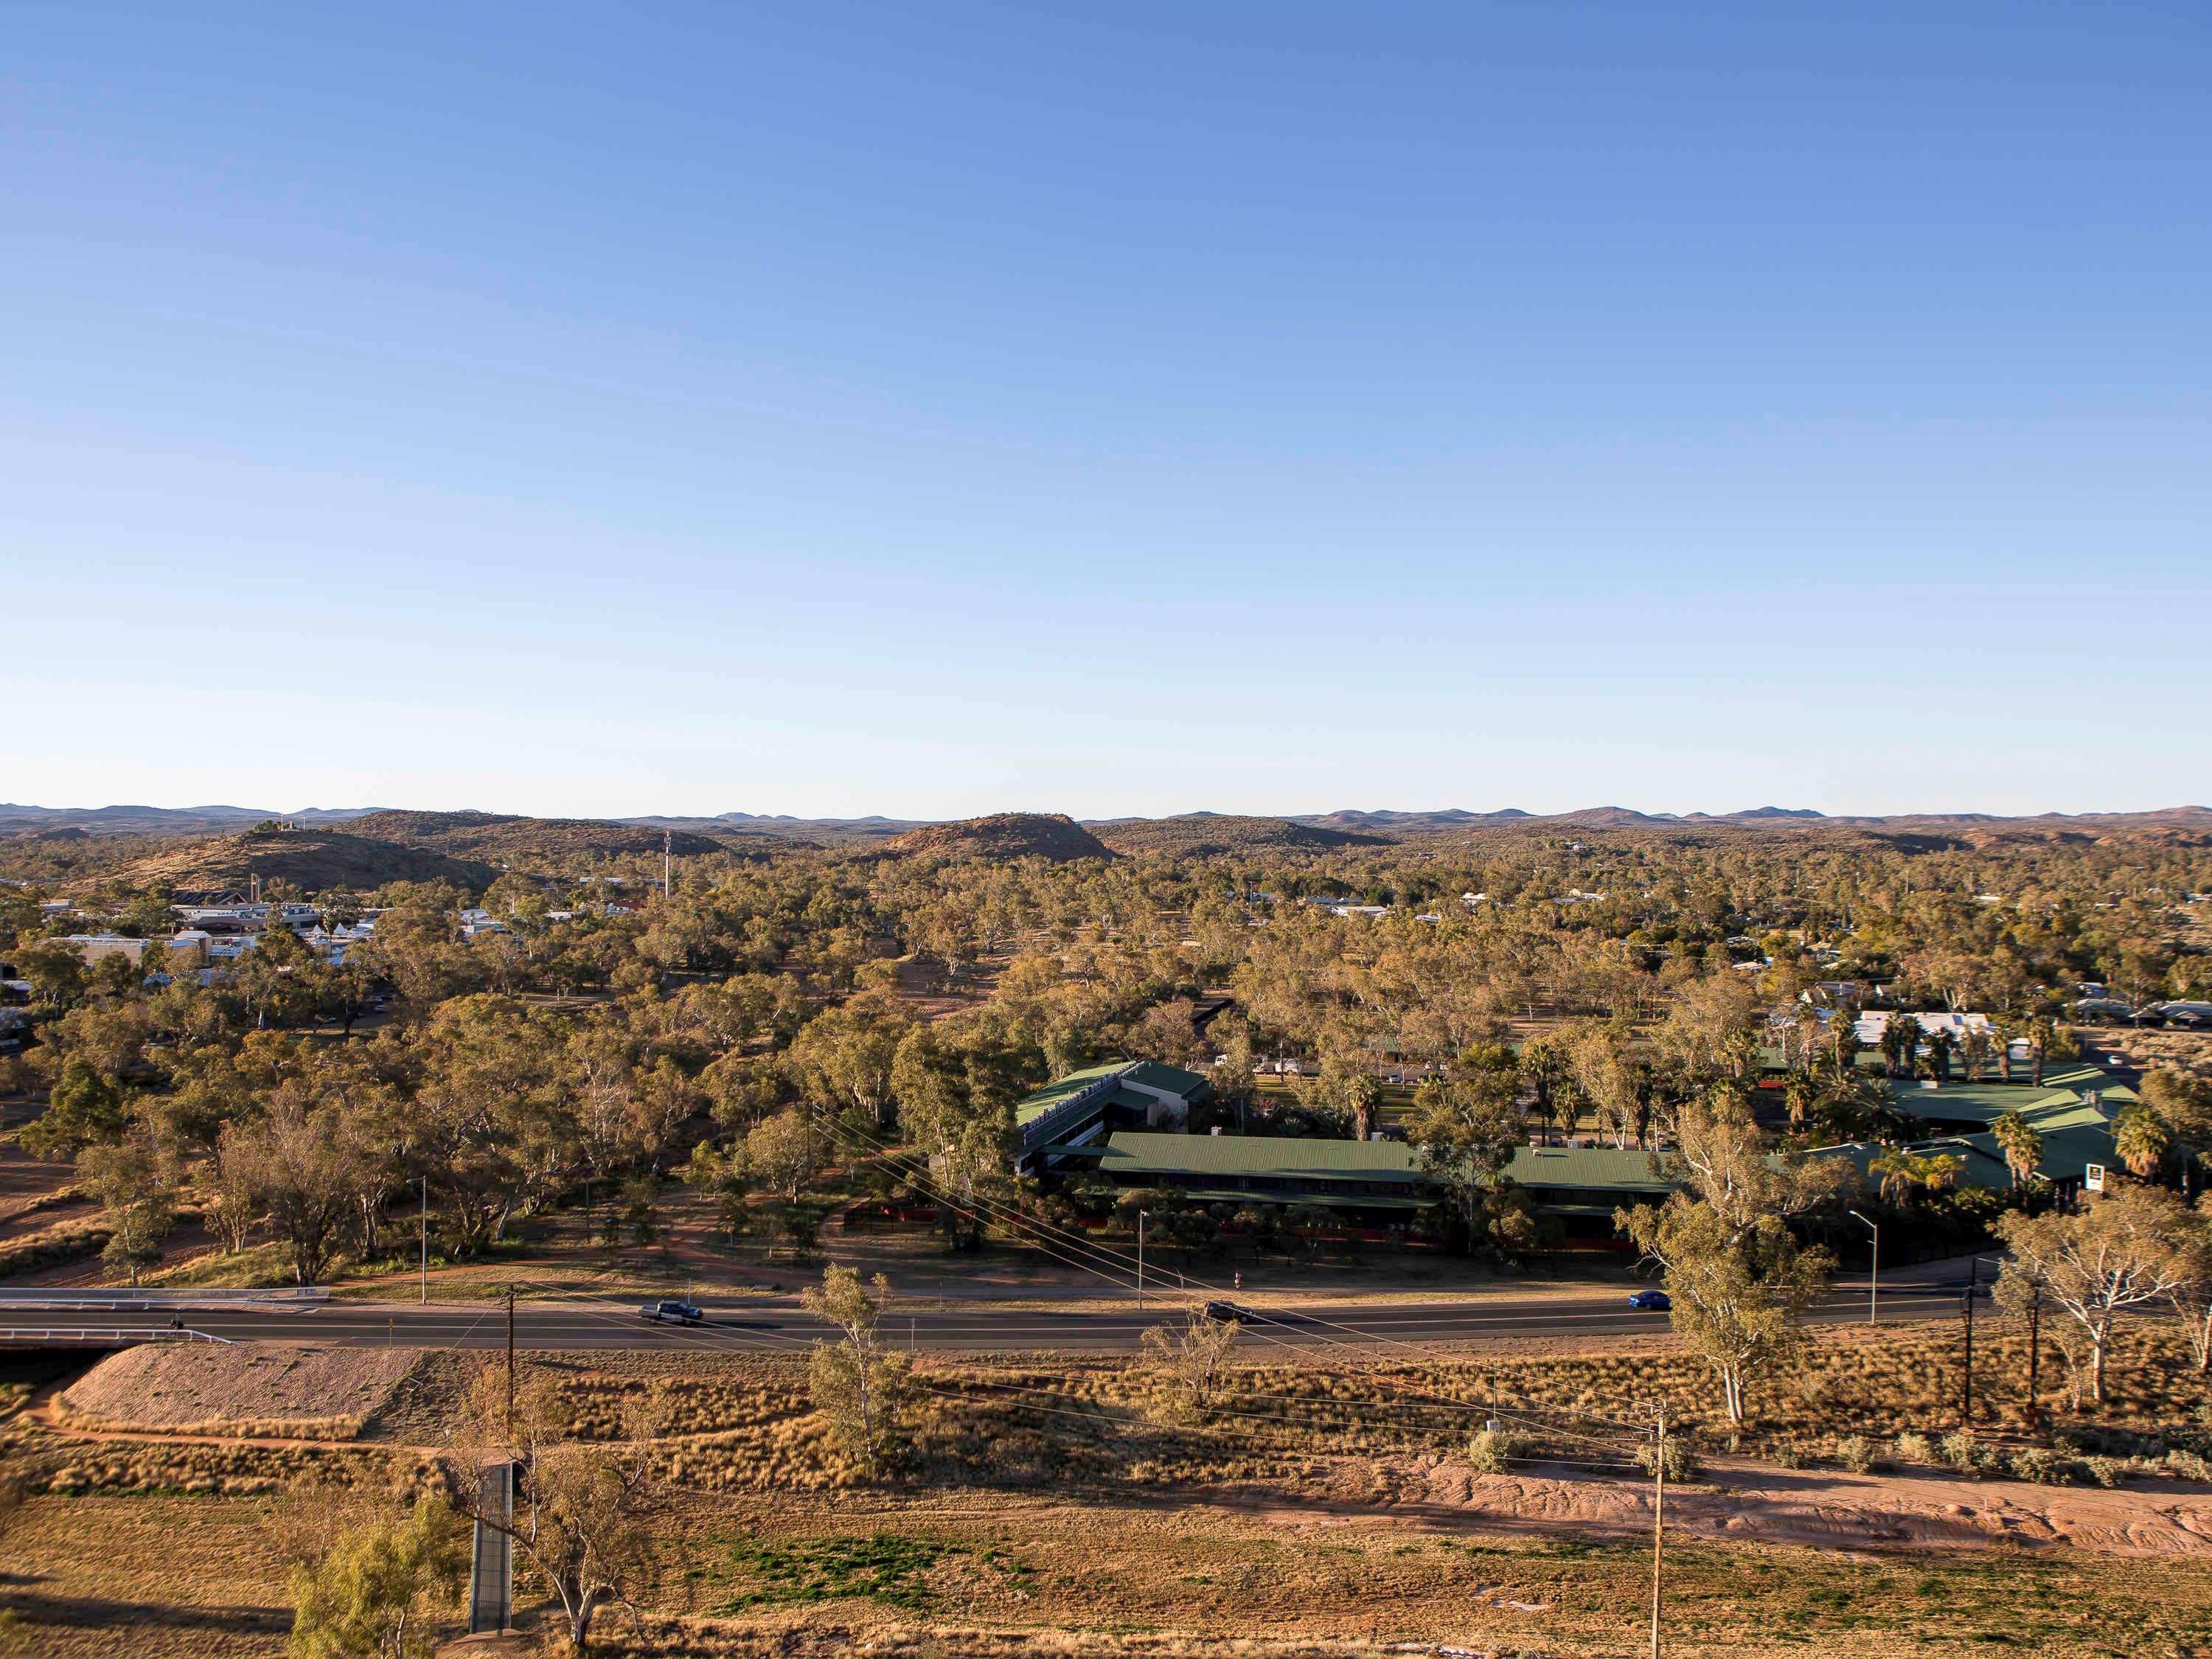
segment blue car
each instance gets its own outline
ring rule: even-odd
[[[1671,1299],[1664,1291],[1655,1289],[1647,1289],[1632,1293],[1629,1299],[1630,1305],[1637,1310],[1668,1310],[1671,1309]]]

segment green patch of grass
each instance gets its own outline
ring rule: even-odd
[[[971,1553],[958,1546],[880,1531],[866,1537],[844,1536],[781,1546],[745,1541],[731,1547],[731,1565],[757,1580],[757,1587],[726,1601],[716,1611],[728,1614],[757,1607],[807,1604],[851,1597],[866,1597],[911,1612],[928,1612],[935,1598],[921,1577],[943,1560]],[[1016,1571],[1000,1560],[990,1563],[1004,1571]]]
[[[143,1281],[147,1286],[225,1288],[269,1288],[290,1286],[296,1282],[284,1247],[272,1242],[252,1245],[234,1254],[211,1252],[179,1265],[144,1274]]]

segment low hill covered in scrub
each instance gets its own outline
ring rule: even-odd
[[[431,812],[393,810],[370,813],[346,823],[350,834],[454,855],[521,866],[579,857],[641,856],[662,853],[665,834],[667,850],[679,857],[723,852],[723,843],[703,835],[606,820],[548,818],[466,811]]]
[[[1325,851],[1353,847],[1381,847],[1393,843],[1390,836],[1328,828],[1262,817],[1198,813],[1161,819],[1134,818],[1097,823],[1088,826],[1109,849],[1121,854],[1194,858],[1247,852],[1295,850]]]
[[[1113,851],[1090,831],[1065,814],[1010,812],[915,829],[885,843],[885,854],[948,860],[1010,860],[1035,856],[1055,862],[1113,858]]]

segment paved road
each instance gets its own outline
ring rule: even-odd
[[[1374,1339],[1429,1345],[1486,1338],[1547,1337],[1583,1340],[1664,1333],[1668,1316],[1629,1308],[1625,1298],[1532,1297],[1346,1308],[1343,1304],[1244,1302],[1255,1316],[1246,1334],[1249,1341],[1305,1345],[1354,1342],[1375,1352]],[[716,1352],[792,1352],[831,1333],[795,1304],[707,1305],[708,1322],[694,1328],[643,1322],[633,1303],[576,1298],[519,1304],[515,1329],[517,1346],[529,1349],[648,1348]],[[447,1347],[493,1347],[506,1342],[505,1310],[499,1303],[469,1308],[335,1303],[281,1311],[196,1310],[179,1316],[191,1328],[227,1339]],[[1145,1329],[1170,1316],[1177,1303],[1153,1298],[1147,1310],[1061,1312],[977,1307],[889,1316],[884,1331],[894,1342],[929,1350],[1116,1352],[1135,1349]],[[159,1315],[8,1310],[0,1312],[0,1331],[159,1332],[169,1322]],[[1937,1317],[1960,1306],[1956,1287],[1903,1284],[1881,1292],[1884,1321]],[[1866,1318],[1865,1291],[1846,1286],[1833,1292],[1811,1316],[1820,1322],[1849,1323]]]

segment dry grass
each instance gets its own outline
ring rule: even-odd
[[[8,1580],[0,1599],[16,1610],[33,1638],[29,1652],[50,1659],[260,1659],[282,1655],[289,1619],[281,1565],[269,1548],[258,1502],[172,1498],[48,1498],[27,1502],[8,1536]]]
[[[846,1653],[1198,1656],[1381,1653],[1402,1642],[1526,1655],[1620,1656],[1635,1651],[1650,1565],[1645,1546],[1565,1538],[1486,1539],[1398,1524],[1391,1516],[1352,1528],[1319,1511],[1286,1523],[1201,1504],[1103,1500],[1079,1504],[1039,1494],[970,1501],[751,1498],[696,1502],[662,1522],[679,1576],[655,1601],[672,1618],[644,1644],[616,1640],[612,1651],[677,1656]],[[1672,1549],[1668,1613],[1673,1651],[1859,1656],[1983,1651],[1998,1641],[2056,1656],[2094,1653],[2124,1629],[2128,1653],[2181,1655],[2197,1639],[2212,1600],[2212,1570],[2199,1563],[2094,1560],[2061,1551],[2033,1555],[1872,1559],[1811,1549],[1686,1544]],[[933,1564],[871,1590],[866,1575],[849,1575],[840,1596],[757,1601],[763,1589],[805,1590],[806,1565],[830,1545],[883,1556],[884,1538],[927,1547],[913,1554]],[[761,1538],[777,1540],[764,1576]]]
[[[99,1216],[76,1218],[20,1235],[0,1244],[0,1281],[96,1255],[112,1237],[112,1229]]]
[[[2170,1067],[2212,1078],[2212,1032],[2127,1028],[2096,1028],[2088,1033],[2093,1042],[2107,1054],[2147,1071],[2160,1067]]]
[[[602,1653],[669,1659],[820,1659],[860,1653],[930,1659],[975,1655],[1018,1659],[1370,1659],[1405,1644],[1568,1659],[1637,1652],[1650,1556],[1642,1543],[1443,1534],[1382,1518],[1348,1529],[1318,1514],[1291,1524],[1195,1502],[1069,1501],[1059,1494],[750,1495],[681,1499],[656,1516],[664,1565],[643,1643],[619,1619],[605,1624]],[[2087,1557],[2063,1550],[1874,1557],[1800,1548],[1680,1543],[1670,1548],[1667,1605],[1670,1650],[1768,1656],[1959,1655],[2004,1648],[2067,1658],[2119,1653],[2172,1659],[2203,1651],[2212,1575],[2202,1563]],[[12,1537],[8,1601],[27,1611],[40,1655],[276,1656],[283,1651],[285,1599],[256,1501],[217,1497],[35,1498]],[[824,1574],[825,1557],[904,1557],[912,1571]],[[526,1589],[526,1619],[543,1628],[544,1603]]]
[[[1018,1486],[1075,1480],[1159,1486],[1300,1478],[1324,1458],[1463,1453],[1472,1430],[1493,1413],[1530,1437],[1532,1453],[1608,1462],[1608,1454],[1546,1428],[1626,1440],[1611,1426],[1640,1401],[1666,1400],[1673,1420],[1703,1445],[1797,1463],[1852,1462],[1856,1439],[1888,1449],[1901,1433],[1939,1439],[1956,1425],[1962,1353],[1954,1325],[1824,1330],[1797,1361],[1755,1391],[1753,1423],[1733,1436],[1718,1413],[1705,1369],[1662,1337],[1574,1352],[1494,1352],[1349,1365],[1328,1351],[1286,1358],[1279,1349],[1243,1348],[1221,1407],[1204,1425],[1171,1425],[1155,1374],[1133,1360],[1018,1355],[989,1361],[924,1354],[912,1469],[936,1484]],[[148,1347],[107,1360],[64,1396],[75,1425],[240,1437],[339,1437],[365,1433],[384,1442],[427,1445],[441,1440],[483,1357],[453,1353],[267,1346],[216,1350]],[[828,1490],[857,1482],[811,1411],[800,1356],[614,1350],[531,1356],[526,1364],[553,1374],[575,1435],[612,1438],[644,1407],[669,1436],[671,1473],[684,1483],[713,1490]],[[2212,1407],[2177,1331],[2146,1323],[2121,1338],[2100,1425],[2167,1438],[2185,1452],[2212,1452]],[[1977,1336],[1976,1396],[1984,1434],[2010,1426],[2025,1390],[2025,1341],[2000,1322],[1984,1322]],[[2046,1349],[2041,1396],[2047,1413],[2058,1404],[2058,1365]],[[2059,1427],[2090,1422],[2057,1413]]]
[[[1410,1502],[1376,1480],[1386,1468],[1443,1466],[1414,1454],[1427,1443],[1462,1447],[1474,1412],[1510,1404],[1533,1410],[1584,1409],[1638,1391],[1676,1394],[1688,1414],[1707,1390],[1695,1368],[1661,1341],[1626,1351],[1461,1356],[1334,1376],[1249,1359],[1237,1381],[1250,1415],[1193,1429],[1164,1428],[1150,1418],[1153,1382],[1124,1362],[1018,1359],[1003,1364],[923,1358],[929,1393],[909,1467],[892,1487],[864,1483],[843,1463],[807,1401],[796,1357],[601,1351],[531,1359],[556,1376],[575,1433],[611,1436],[642,1404],[672,1431],[661,1449],[666,1495],[654,1521],[665,1566],[647,1641],[606,1629],[610,1652],[674,1656],[968,1654],[1285,1659],[1291,1655],[1379,1655],[1393,1643],[1454,1644],[1479,1650],[1582,1656],[1632,1651],[1649,1558],[1634,1540],[1556,1522]],[[267,1495],[309,1471],[337,1484],[404,1489],[429,1477],[421,1454],[378,1440],[319,1447],[65,1440],[20,1417],[0,1425],[0,1459],[29,1477],[21,1571],[4,1594],[35,1615],[36,1652],[275,1654],[282,1649],[280,1598],[267,1564],[241,1551]],[[1971,1553],[1924,1544],[1885,1554],[1727,1539],[1670,1547],[1669,1628],[1683,1651],[1859,1656],[1985,1651],[1992,1644],[2062,1656],[2202,1652],[2212,1626],[2212,1562],[2022,1549],[1988,1534]],[[1941,1407],[1946,1329],[1830,1334],[1762,1399],[1763,1435],[1778,1449],[1855,1425],[1882,1436]],[[487,1361],[434,1353],[409,1370],[369,1429],[429,1441]],[[2197,1397],[2154,1332],[2131,1335],[2113,1417],[2142,1425],[2189,1417]],[[2016,1355],[1985,1330],[1999,1391]],[[1424,1410],[1423,1394],[1467,1403]]]

